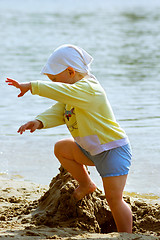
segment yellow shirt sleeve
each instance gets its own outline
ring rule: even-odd
[[[31,82],[32,92],[33,95],[36,94],[40,96],[52,99],[56,101],[71,105],[71,106],[74,105],[75,107],[79,107],[87,110],[88,108],[92,107],[93,103],[93,96],[95,95],[95,91],[90,87],[86,81],[82,80],[79,81],[73,84],[69,84],[57,82],[34,81]]]
[[[40,120],[43,124],[43,128],[48,128],[55,127],[61,125],[63,125],[65,123],[64,118],[64,109],[65,105],[62,103],[58,102],[44,112],[40,114],[35,118],[38,120]]]

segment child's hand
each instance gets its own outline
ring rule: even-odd
[[[31,83],[20,83],[15,80],[8,78],[7,77],[6,83],[9,83],[7,84],[15,87],[19,89],[20,89],[21,92],[20,93],[18,96],[18,97],[22,97],[26,92],[30,90],[31,92]]]
[[[32,133],[37,129],[41,129],[43,127],[43,123],[41,121],[37,120],[32,120],[34,121],[30,121],[20,127],[17,132],[21,134],[24,134],[22,133],[26,131],[24,130],[30,130],[31,134]]]

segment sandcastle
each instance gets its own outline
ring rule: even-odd
[[[81,200],[77,202],[73,196],[73,191],[79,185],[66,170],[62,166],[59,168],[60,172],[57,176],[53,178],[49,186],[49,190],[39,199],[37,208],[32,214],[32,218],[31,222],[37,225],[45,225],[50,227],[73,228],[77,228],[91,232],[100,233],[105,233],[116,232],[116,228],[114,220],[111,212],[104,195],[101,190],[97,189],[92,193],[86,196]],[[160,206],[158,203],[152,204],[146,202],[146,198],[145,200],[134,197],[124,196],[124,200],[129,204],[132,210],[133,214],[133,233],[145,233],[149,234],[160,235]]]
[[[59,170],[60,172],[57,176],[53,178],[50,184],[49,189],[39,200],[38,208],[33,215],[33,220],[36,225],[46,225],[52,227],[77,227],[83,230],[87,230],[91,232],[104,232],[106,233],[116,231],[116,227],[110,210],[105,199],[105,197],[101,190],[97,189],[92,193],[86,196],[81,200],[77,202],[73,196],[73,190],[77,187],[77,183],[67,171],[61,166]]]

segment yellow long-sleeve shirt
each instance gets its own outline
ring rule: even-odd
[[[40,96],[52,99],[58,102],[46,111],[36,117],[36,119],[40,120],[43,124],[45,129],[46,128],[54,127],[59,125],[66,124],[71,134],[77,143],[83,148],[89,152],[93,155],[97,154],[110,149],[125,145],[128,143],[128,139],[123,129],[119,125],[116,120],[111,107],[104,91],[99,82],[94,78],[90,77],[86,77],[81,80],[73,84],[60,83],[54,82],[47,82],[39,81],[31,82],[32,90],[32,94],[36,94]]]

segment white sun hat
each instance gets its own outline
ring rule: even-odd
[[[75,71],[82,73],[90,74],[90,65],[93,60],[93,58],[83,49],[77,46],[68,44],[66,44],[59,47],[52,53],[48,59],[46,64],[43,68],[41,72],[41,74],[50,74],[54,75],[58,74],[62,72],[70,66],[70,67],[74,68]]]

